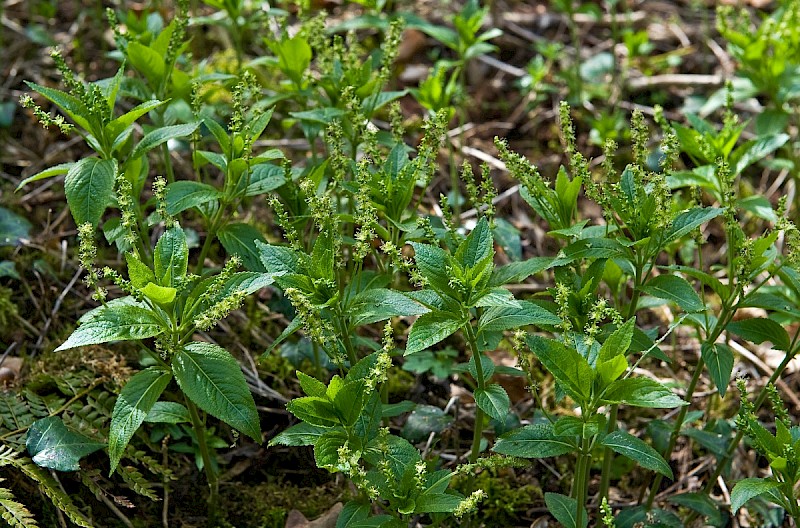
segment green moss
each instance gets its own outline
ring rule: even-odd
[[[487,494],[487,498],[480,502],[475,517],[478,525],[493,526],[517,526],[527,510],[533,507],[543,505],[543,491],[537,480],[526,473],[521,473],[509,468],[490,468],[482,471],[475,477],[474,488],[484,490]],[[456,485],[466,484],[467,478],[462,476]]]
[[[266,483],[250,484],[239,482],[227,484],[223,493],[222,506],[224,513],[222,517],[235,523],[227,526],[238,528],[284,528],[289,511],[296,509],[310,519],[317,518],[327,511],[337,502],[347,502],[351,497],[347,490],[343,490],[333,482],[313,487],[298,487],[284,481]]]

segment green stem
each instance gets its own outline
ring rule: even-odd
[[[675,424],[671,433],[668,445],[664,452],[665,458],[668,460],[675,447],[685,418],[688,411],[689,405],[683,405],[676,418]],[[685,401],[690,403],[694,392],[704,367],[704,360],[700,358],[696,367],[692,378],[687,389]],[[657,493],[663,478],[663,474],[657,474],[650,489],[646,505],[646,511],[651,509]]]
[[[710,493],[714,486],[714,484],[722,473],[732,457],[744,435],[744,430],[739,430],[727,449],[725,453],[718,463],[715,469],[702,492],[704,494]],[[767,386],[775,383],[787,366],[790,361],[794,358],[799,350],[795,348],[791,353],[787,353],[780,364],[760,391],[753,404],[754,412],[757,412],[768,396]]]
[[[576,526],[581,527],[583,522],[584,509],[586,505],[588,496],[588,479],[591,466],[591,459],[590,440],[587,438],[583,438],[581,444],[581,451],[579,463],[579,471],[576,475]]]
[[[476,380],[478,389],[485,390],[485,382],[482,364],[482,358],[477,345],[477,340],[471,322],[469,322],[465,325],[465,329],[476,368],[477,380]],[[481,408],[476,405],[476,411],[475,424],[473,434],[473,438],[469,460],[470,463],[475,463],[478,458],[480,451],[480,443],[482,436],[483,423],[485,414]]]
[[[225,204],[221,203],[210,224],[199,256],[195,272],[198,275],[202,276],[204,263],[209,252],[219,226]]]
[[[603,464],[601,472],[601,479],[599,489],[599,495],[600,499],[607,496],[610,483],[610,476],[615,455],[613,451],[609,447],[605,447],[603,453]],[[643,265],[637,267],[634,277],[634,289],[631,297],[627,315],[627,319],[635,317],[636,309],[640,295],[640,291],[643,272]],[[609,434],[615,431],[619,406],[618,404],[612,404],[609,411],[609,418],[606,432]]]
[[[204,465],[204,469],[210,490],[210,495],[208,505],[208,513],[209,523],[213,522],[216,518],[219,499],[219,485],[218,476],[214,470],[212,463],[211,456],[206,437],[206,427],[199,414],[197,407],[189,398],[184,395],[185,402],[189,412],[194,430],[198,441],[198,445]]]

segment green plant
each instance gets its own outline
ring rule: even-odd
[[[800,460],[797,453],[800,439],[800,430],[792,425],[787,411],[774,385],[770,384],[765,387],[775,416],[776,434],[770,433],[756,418],[753,405],[747,399],[746,383],[741,379],[737,383],[743,399],[737,422],[738,426],[746,435],[759,454],[768,459],[772,475],[762,478],[748,478],[738,481],[731,491],[731,509],[734,514],[750,500],[759,496],[766,496],[768,500],[781,506],[793,520],[796,526],[800,522],[800,507],[795,489],[800,476]]]

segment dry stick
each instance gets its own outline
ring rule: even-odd
[[[45,324],[34,346],[36,349],[40,349],[45,335],[47,334],[49,329],[67,294],[73,287],[82,273],[83,269],[79,268],[70,281],[56,300],[49,316],[45,322]]]

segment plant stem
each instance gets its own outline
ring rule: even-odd
[[[708,494],[713,489],[714,484],[722,473],[732,457],[744,435],[744,431],[739,430],[734,438],[729,445],[725,453],[718,463],[715,469],[702,492],[704,494]],[[757,412],[766,399],[768,394],[766,387],[771,384],[775,383],[785,369],[789,362],[794,358],[799,349],[794,349],[791,353],[787,353],[782,361],[761,390],[753,403],[754,411]]]
[[[476,380],[478,389],[485,390],[485,382],[482,364],[482,358],[478,349],[476,337],[470,321],[465,326],[465,328],[476,368],[477,380]],[[474,463],[477,459],[480,452],[480,443],[482,436],[483,423],[485,414],[481,408],[476,403],[476,413],[472,444],[469,459],[469,463]]]
[[[675,424],[671,433],[668,445],[664,453],[666,459],[668,460],[675,447],[686,415],[688,411],[689,405],[684,405],[680,410],[676,418]],[[688,387],[685,400],[690,403],[697,384],[704,368],[704,360],[700,358],[694,372]],[[663,474],[657,474],[650,489],[646,505],[646,510],[650,511],[663,478]]]
[[[607,496],[610,480],[610,475],[615,455],[609,447],[605,447],[603,453],[603,464],[601,474],[601,479],[599,489],[599,495],[600,499]],[[636,309],[640,295],[640,291],[643,272],[643,266],[636,270],[634,278],[634,288],[628,309],[627,319],[635,317]],[[619,406],[618,404],[612,404],[609,410],[609,417],[606,434],[609,434],[615,431]]]
[[[583,438],[581,444],[581,450],[576,475],[575,500],[576,498],[576,527],[583,527],[583,515],[588,496],[588,479],[591,466],[591,455],[590,442],[588,438]]]
[[[206,428],[204,423],[201,419],[196,405],[189,398],[185,396],[185,402],[190,414],[204,466],[204,471],[206,475],[210,491],[208,506],[208,515],[209,525],[216,520],[217,514],[217,508],[219,500],[219,484],[218,477],[212,464],[211,456],[206,439]]]

